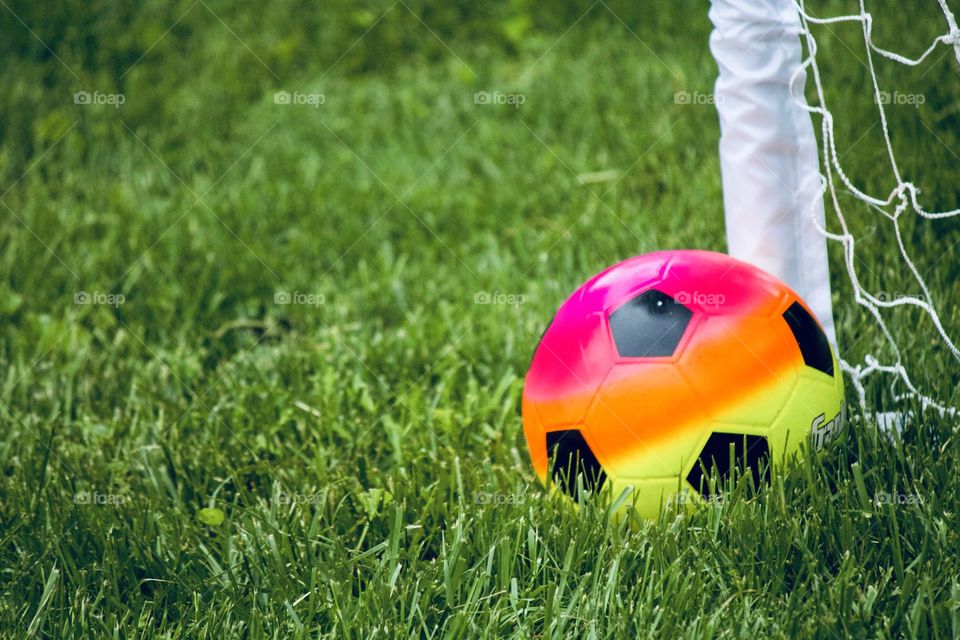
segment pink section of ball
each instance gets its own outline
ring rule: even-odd
[[[635,257],[613,265],[582,285],[563,303],[537,349],[526,380],[524,396],[536,405],[541,420],[548,428],[581,423],[611,365],[618,358],[606,318],[620,306],[648,289],[655,288],[688,307],[695,314],[691,326],[703,315],[768,315],[781,297],[782,284],[761,270],[723,254],[704,251],[679,250],[657,252]]]

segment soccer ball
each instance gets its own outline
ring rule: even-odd
[[[630,488],[628,500],[642,517],[654,517],[669,503],[693,504],[718,497],[720,485],[750,473],[758,486],[798,451],[821,448],[841,432],[845,419],[842,378],[836,356],[822,329],[802,300],[785,284],[757,268],[722,254],[703,251],[666,251],[639,256],[614,265],[586,282],[562,305],[538,345],[524,384],[522,413],[524,430],[536,474],[546,484],[548,473],[556,487],[577,498],[580,486],[595,491],[609,488],[614,499]]]

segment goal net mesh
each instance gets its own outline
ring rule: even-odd
[[[955,254],[960,237],[960,202],[956,201],[960,183],[960,147],[956,146],[960,107],[957,67],[960,62],[960,33],[954,13],[945,1],[908,3],[860,2],[848,12],[834,12],[838,3],[814,5],[810,0],[796,0],[801,19],[808,108],[820,126],[821,192],[827,212],[827,228],[819,228],[832,243],[831,254],[841,253],[852,295],[842,295],[837,310],[842,367],[854,386],[863,410],[892,402],[898,405],[912,399],[920,410],[930,407],[954,416],[956,400],[945,388],[960,360],[954,332],[958,328],[955,291],[960,280]],[[793,96],[803,91],[797,71],[791,84]],[[855,87],[864,100],[851,102],[849,96]],[[865,384],[872,377],[882,384]],[[889,17],[888,28],[879,27]]]

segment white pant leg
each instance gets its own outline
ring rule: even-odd
[[[819,168],[816,139],[810,115],[796,102],[803,99],[806,73],[798,75],[791,95],[790,80],[801,64],[800,19],[792,0],[713,0],[709,14],[714,26],[709,45],[720,69],[714,92],[721,124],[720,157],[729,254],[763,269],[785,281],[804,299],[824,328],[832,344],[836,344],[832,311],[826,241],[816,228],[813,219],[824,225],[824,207],[819,192]]]

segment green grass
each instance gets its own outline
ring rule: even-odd
[[[601,267],[638,253],[662,248],[724,248],[715,109],[674,104],[675,91],[710,93],[716,70],[708,50],[706,5],[638,4],[580,6],[502,3],[486,14],[410,2],[429,29],[404,5],[370,4],[330,6],[144,3],[143,9],[89,14],[72,1],[56,9],[10,4],[64,62],[57,61],[5,8],[2,123],[0,257],[0,635],[12,637],[686,637],[765,636],[940,637],[960,635],[960,480],[955,421],[927,412],[893,441],[859,418],[836,448],[798,466],[757,498],[736,494],[699,512],[650,523],[611,522],[603,505],[588,500],[577,509],[538,486],[527,457],[518,413],[523,376],[538,335],[567,294]],[[898,154],[933,206],[956,206],[959,95],[951,55],[914,73],[883,62],[882,77],[928,96],[925,105],[891,110]],[[892,188],[875,129],[854,27],[822,29],[824,66],[850,175],[879,192]],[[950,327],[957,328],[957,224],[903,222]],[[863,278],[875,290],[914,293],[896,256],[893,235],[876,214],[845,199],[862,244]],[[917,315],[899,311],[890,320],[930,394],[955,403],[955,365]],[[835,253],[835,296],[844,358],[883,351],[868,317],[855,307]],[[935,2],[929,15],[884,15],[886,34],[938,32]],[[76,90],[124,93],[122,108],[75,105]],[[280,90],[323,93],[322,106],[273,104]],[[474,104],[478,90],[523,95],[521,107]],[[867,392],[876,409],[891,409],[889,380],[873,378]],[[79,291],[125,296],[117,306],[74,304]],[[476,295],[497,292],[520,304],[475,304]],[[281,292],[302,294],[318,304],[275,304]],[[883,495],[900,495],[906,504],[878,504]]]

